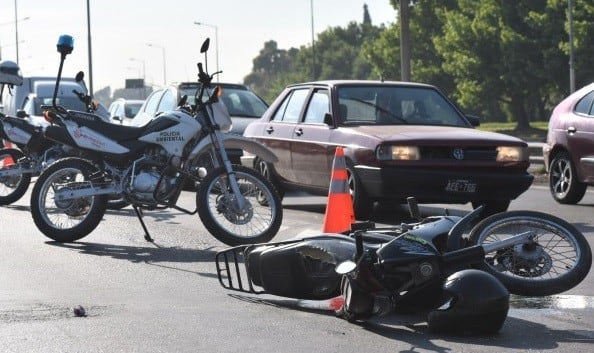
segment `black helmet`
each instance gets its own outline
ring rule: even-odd
[[[439,332],[463,334],[467,333],[486,334],[498,332],[506,319],[509,307],[509,292],[505,286],[491,274],[473,269],[467,269],[455,273],[448,277],[443,286],[444,304],[438,308],[430,312],[428,318],[428,324],[430,332]]]

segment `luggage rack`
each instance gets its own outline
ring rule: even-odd
[[[217,253],[215,259],[219,283],[226,289],[242,292],[257,294],[261,294],[265,291],[256,288],[253,284],[249,274],[245,260],[245,254],[248,249],[254,245],[244,245],[231,248]]]

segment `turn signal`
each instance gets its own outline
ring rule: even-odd
[[[54,116],[53,115],[51,112],[46,110],[46,111],[43,112],[43,116],[46,121],[50,123],[54,122],[53,121]]]

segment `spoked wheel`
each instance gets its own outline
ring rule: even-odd
[[[198,213],[204,225],[211,234],[220,241],[231,246],[267,242],[273,238],[279,230],[283,215],[280,198],[271,183],[260,174],[251,168],[239,166],[233,166],[241,195],[234,195],[228,183],[228,176],[223,168],[218,168],[210,172],[200,184],[197,194],[197,201]],[[238,207],[239,203],[243,203],[242,208]]]
[[[581,282],[589,271],[592,260],[591,250],[584,236],[574,226],[559,218],[545,213],[530,211],[512,211],[494,215],[485,219],[472,229],[470,235],[470,241],[474,244],[486,244],[499,241],[527,231],[533,231],[536,235],[529,241],[509,248],[486,254],[485,262],[476,267],[494,275],[506,286],[511,293],[529,296],[541,296],[555,294],[568,290]]]
[[[8,175],[4,176],[0,175],[0,205],[6,205],[11,204],[19,200],[26,192],[29,186],[32,177],[31,173],[23,173],[16,175]],[[0,149],[0,171],[8,172],[11,169],[17,169],[18,167],[17,162],[25,155],[19,150],[11,148]]]
[[[103,195],[91,196],[61,200],[56,197],[56,193],[66,191],[75,191],[90,186],[89,178],[97,169],[87,161],[76,158],[67,158],[54,163],[41,174],[34,186],[31,197],[31,211],[33,219],[38,229],[48,237],[59,242],[70,242],[83,238],[96,228],[105,213],[107,196]]]

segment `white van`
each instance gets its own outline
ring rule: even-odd
[[[3,113],[7,115],[16,116],[18,110],[23,110],[32,117],[41,117],[42,113],[41,109],[41,105],[52,105],[56,79],[55,77],[23,77],[23,85],[13,87],[11,92],[4,90],[2,100],[4,106]],[[63,106],[67,109],[82,111],[86,110],[85,104],[81,101],[73,91],[75,90],[82,93],[87,94],[87,90],[83,82],[78,82],[73,78],[62,78],[58,90],[56,100],[56,104]],[[95,113],[103,118],[109,122],[109,114],[106,108],[102,104]]]

